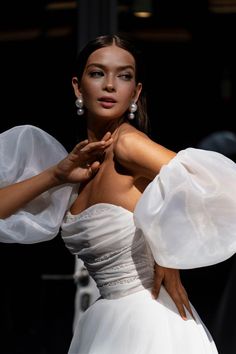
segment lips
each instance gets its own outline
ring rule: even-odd
[[[112,108],[115,104],[117,102],[113,97],[107,96],[102,96],[104,97],[100,97],[98,100],[103,108]]]
[[[107,102],[116,103],[116,100],[112,97],[104,96],[100,98],[99,97],[98,101],[103,102]]]

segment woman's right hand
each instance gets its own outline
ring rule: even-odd
[[[102,158],[106,149],[110,146],[112,142],[111,133],[107,132],[104,136],[101,141],[94,142],[90,142],[87,140],[85,140],[76,145],[72,151],[68,154],[66,158],[61,161],[56,165],[52,167],[52,171],[56,180],[58,184],[67,183],[78,183],[83,182],[91,178],[98,169],[100,165],[101,158]]]

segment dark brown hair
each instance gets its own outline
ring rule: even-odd
[[[75,70],[75,76],[77,76],[80,81],[89,56],[96,50],[101,48],[110,46],[114,44],[118,47],[127,51],[134,57],[136,66],[135,78],[136,84],[140,82],[144,85],[144,73],[143,69],[144,67],[141,61],[141,54],[134,46],[130,41],[123,37],[115,35],[104,35],[96,38],[88,43],[82,50],[79,54],[76,60]],[[142,132],[148,133],[149,127],[149,120],[147,114],[146,103],[146,99],[144,89],[142,90],[137,103],[138,108],[135,114],[135,119],[129,122]]]

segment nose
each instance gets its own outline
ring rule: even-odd
[[[114,78],[110,76],[108,77],[107,78],[105,82],[105,90],[109,92],[113,92],[115,91],[115,87]]]
[[[115,88],[113,84],[111,83],[110,83],[106,85],[106,90],[109,92],[114,92],[115,90]]]

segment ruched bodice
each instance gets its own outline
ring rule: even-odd
[[[144,238],[141,231],[136,229],[133,219],[133,213],[121,207],[115,205],[104,203],[99,203],[89,208],[77,215],[73,215],[68,211],[62,225],[62,236],[67,247],[73,254],[77,255],[82,259],[90,274],[95,280],[103,298],[117,298],[152,286],[153,272],[153,258]]]

